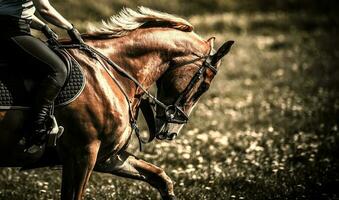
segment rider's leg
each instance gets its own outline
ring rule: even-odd
[[[30,139],[29,143],[36,144],[40,145],[46,141],[47,132],[47,128],[45,127],[45,123],[47,116],[49,116],[50,109],[62,86],[59,85],[55,79],[50,76],[47,76],[40,84],[33,103],[31,116],[32,118],[32,124],[30,132],[31,135],[28,136]]]
[[[24,36],[20,36],[12,37],[13,45],[17,48],[17,52],[20,53],[22,58],[27,60],[31,65],[32,69],[38,73],[42,73],[47,74],[36,88],[37,90],[32,109],[31,119],[32,125],[28,138],[32,139],[28,143],[35,144],[41,144],[45,141],[46,135],[45,121],[49,113],[50,108],[58,94],[65,82],[67,75],[67,71],[66,67],[60,58],[50,49],[46,45],[46,44],[30,35],[26,35]]]

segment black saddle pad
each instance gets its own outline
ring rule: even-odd
[[[34,93],[34,86],[36,82],[28,77],[23,78],[22,76],[16,72],[15,66],[11,66],[7,64],[5,60],[1,59],[0,62],[0,110],[17,109],[26,109],[31,106]],[[65,85],[55,101],[55,106],[61,106],[66,105],[70,103],[76,99],[81,93],[85,85],[85,79],[81,67],[76,60],[69,55],[65,50],[61,54],[59,51],[58,55],[65,61],[69,71],[69,74]],[[65,57],[65,53],[67,54]]]

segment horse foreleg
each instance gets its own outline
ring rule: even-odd
[[[100,142],[93,142],[85,147],[80,148],[68,149],[68,154],[64,155],[63,159],[62,186],[61,199],[66,200],[81,200],[87,183],[89,179],[95,165],[98,151],[100,146]]]
[[[174,193],[172,180],[166,174],[164,170],[156,166],[138,158],[128,152],[124,151],[117,156],[109,159],[105,162],[96,165],[94,170],[101,172],[108,173],[119,176],[144,181],[148,183],[159,191],[161,195],[163,200],[172,200],[176,199]]]

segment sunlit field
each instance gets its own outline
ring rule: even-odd
[[[277,13],[262,13],[240,14],[234,13],[192,16],[188,19],[195,27],[196,32],[206,38],[216,36],[217,47],[227,40],[235,40],[235,45],[224,59],[220,71],[207,94],[201,99],[190,120],[176,140],[171,142],[156,141],[145,147],[145,152],[139,152],[135,137],[129,149],[141,158],[164,168],[175,184],[175,189],[178,199],[302,199],[339,199],[339,86],[339,45],[337,21],[321,14],[312,15],[296,13]],[[60,199],[61,170],[46,168],[21,172],[17,169],[1,168],[0,173],[0,199]],[[144,199],[160,199],[158,192],[145,183],[94,172],[86,191],[86,199],[117,199],[121,200]],[[78,25],[86,27],[86,23]]]

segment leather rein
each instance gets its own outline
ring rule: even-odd
[[[131,126],[134,131],[135,132],[139,142],[140,151],[142,151],[142,145],[151,142],[156,138],[162,140],[164,139],[173,140],[177,135],[156,134],[155,119],[160,117],[155,115],[155,105],[162,107],[165,111],[165,115],[159,119],[161,119],[167,123],[186,124],[188,121],[188,115],[183,110],[183,106],[181,104],[186,96],[188,95],[197,83],[203,76],[206,70],[209,69],[216,75],[218,71],[217,68],[211,64],[211,56],[199,56],[192,63],[201,59],[206,59],[194,75],[189,83],[184,90],[178,97],[174,104],[167,105],[160,101],[141,85],[141,83],[132,76],[125,70],[113,61],[92,47],[86,44],[60,44],[56,39],[49,39],[48,42],[51,49],[78,49],[84,51],[91,57],[97,60],[111,78],[117,85],[123,94],[128,104],[129,109],[130,121]],[[150,135],[147,141],[141,138],[139,129],[137,125],[137,119],[134,114],[132,106],[132,102],[120,82],[116,79],[112,73],[102,61],[102,60],[109,64],[114,69],[135,83],[144,93],[148,97],[147,99],[143,98],[140,101],[140,108],[142,111],[150,131]]]

